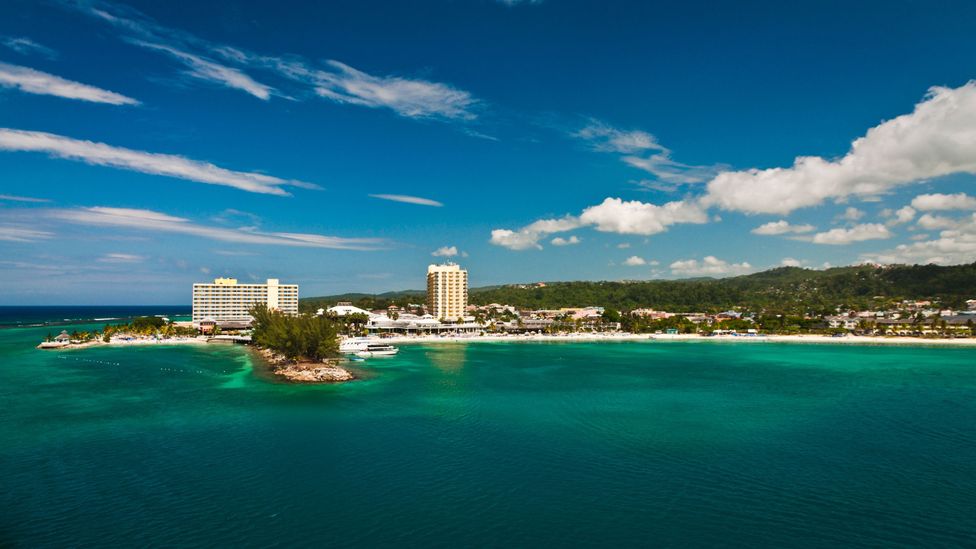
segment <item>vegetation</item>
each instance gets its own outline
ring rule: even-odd
[[[892,308],[903,299],[929,299],[939,301],[943,306],[960,308],[966,300],[976,298],[976,263],[961,266],[903,265],[881,267],[868,265],[816,270],[791,267],[783,267],[749,275],[723,279],[666,280],[630,282],[555,282],[544,285],[509,285],[469,290],[469,302],[480,305],[496,303],[539,309],[594,305],[625,311],[646,307],[672,311],[713,313],[735,308],[761,313],[769,317],[833,314],[837,308],[860,309]],[[366,309],[423,302],[424,292],[396,292],[378,295],[351,294],[301,300],[303,310],[330,306],[343,299]]]
[[[134,335],[167,337],[194,336],[198,334],[197,330],[189,327],[181,327],[172,322],[168,322],[163,318],[151,316],[134,317],[129,323],[110,325],[106,324],[100,336],[107,343],[113,335],[129,334]]]
[[[291,316],[275,310],[270,310],[262,305],[257,305],[250,310],[250,314],[254,319],[252,326],[252,339],[255,344],[285,356],[288,360],[302,360],[317,361],[338,355],[338,325],[333,319],[306,314]]]

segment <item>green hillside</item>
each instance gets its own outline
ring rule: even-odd
[[[623,282],[547,282],[543,288],[533,285],[510,285],[470,289],[469,300],[475,304],[501,303],[530,308],[552,308],[593,305],[625,310],[646,307],[664,310],[713,312],[734,307],[742,307],[748,310],[799,313],[820,313],[833,311],[838,305],[861,309],[887,306],[903,299],[932,299],[950,307],[961,307],[967,299],[976,299],[976,263],[957,266],[918,265],[877,267],[868,265],[816,270],[791,267],[783,267],[744,276],[720,279],[666,280]],[[330,306],[339,300],[351,301],[367,309],[423,300],[424,291],[410,291],[373,295],[351,294],[301,300],[303,309]]]

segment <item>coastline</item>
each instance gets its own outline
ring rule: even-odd
[[[401,336],[382,338],[377,340],[392,344],[435,344],[481,342],[617,342],[638,341],[661,342],[705,342],[728,343],[773,343],[875,345],[938,346],[955,347],[976,347],[976,338],[940,338],[865,336],[850,335],[842,337],[835,337],[811,334],[795,335],[727,336],[706,336],[698,334],[636,334],[622,333],[600,334],[591,334],[548,335],[544,334],[528,335],[443,336]]]

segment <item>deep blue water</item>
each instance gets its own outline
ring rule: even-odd
[[[155,315],[176,316],[188,316],[191,312],[190,306],[0,306],[0,327],[23,326],[29,326],[47,324],[51,325],[91,321],[112,323],[139,316]]]
[[[86,546],[356,546],[469,547],[473,546],[854,547],[960,547],[976,545],[976,349],[908,348],[742,343],[483,343],[403,346],[397,358],[368,360],[359,372],[363,380],[335,386],[299,386],[273,382],[244,348],[228,346],[130,348],[42,351],[33,348],[48,328],[0,328],[0,546],[45,547]]]

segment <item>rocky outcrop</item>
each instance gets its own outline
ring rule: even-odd
[[[320,362],[294,362],[267,349],[261,349],[260,352],[270,366],[272,373],[293,382],[310,383],[332,383],[350,381],[356,378],[353,374],[339,365],[339,359],[327,359]]]

